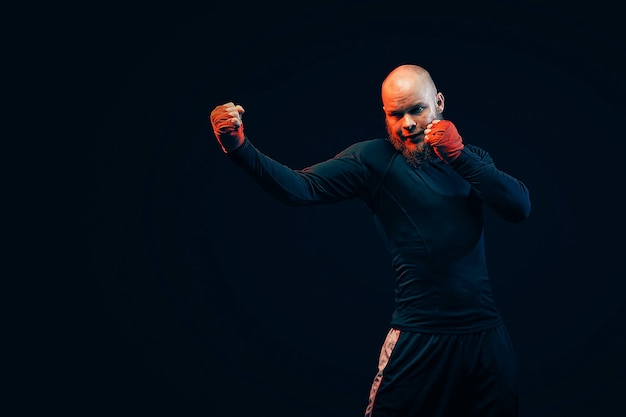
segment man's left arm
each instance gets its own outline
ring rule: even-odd
[[[462,139],[453,123],[446,120],[434,120],[426,129],[425,143],[431,146],[436,154],[471,184],[472,188],[483,202],[506,220],[517,223],[521,222],[529,216],[531,206],[529,192],[525,184],[507,173],[498,169],[489,154],[479,147],[464,144]]]

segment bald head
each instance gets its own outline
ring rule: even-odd
[[[397,67],[389,73],[382,83],[382,90],[383,102],[385,97],[391,94],[406,93],[416,90],[429,94],[435,95],[437,92],[436,87],[428,71],[421,66],[410,64],[405,64]]]

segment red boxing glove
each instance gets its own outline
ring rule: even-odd
[[[425,133],[424,142],[432,147],[437,156],[445,162],[449,162],[455,160],[460,154],[464,147],[462,139],[453,123],[447,120],[439,120],[435,119],[429,124],[424,132]]]
[[[225,154],[239,147],[244,141],[243,123],[241,116],[244,112],[243,106],[235,105],[231,102],[215,107],[211,113],[209,118],[216,138]]]

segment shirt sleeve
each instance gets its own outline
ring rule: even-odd
[[[458,158],[450,162],[450,166],[471,184],[474,191],[487,207],[492,209],[505,220],[516,223],[521,222],[529,216],[531,206],[529,192],[525,184],[512,176],[498,169],[489,154],[481,148],[467,144]]]
[[[288,205],[297,206],[338,202],[360,196],[367,192],[368,186],[368,174],[367,169],[360,159],[358,154],[350,147],[328,160],[313,165],[303,169],[294,169],[280,163],[259,151],[246,136],[244,143],[237,149],[227,154],[232,161],[246,172],[269,194]]]

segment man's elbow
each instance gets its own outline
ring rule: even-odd
[[[510,222],[519,224],[526,220],[530,216],[531,210],[531,205],[529,200],[523,204],[516,206],[515,210],[511,210],[510,214],[507,219]]]

